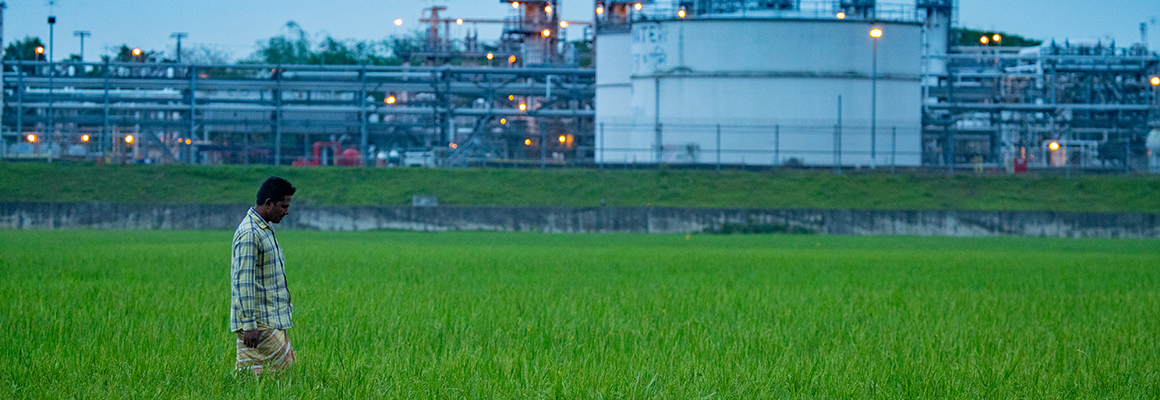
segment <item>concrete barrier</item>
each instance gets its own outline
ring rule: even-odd
[[[349,231],[384,229],[430,231],[463,230],[563,233],[614,232],[647,233],[686,233],[720,229],[727,224],[738,226],[772,226],[839,235],[1012,236],[1131,238],[1160,238],[1160,214],[1142,213],[1085,213],[1038,211],[761,209],[717,209],[638,207],[484,207],[462,206],[417,207],[333,206],[310,206],[294,207],[278,229]],[[86,229],[233,230],[249,206],[244,205],[191,205],[68,203],[0,203],[0,229]]]

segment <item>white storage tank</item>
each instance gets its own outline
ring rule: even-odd
[[[774,11],[679,16],[673,9],[652,18],[634,18],[626,50],[623,35],[597,34],[597,161],[609,163],[717,163],[760,165],[779,165],[789,162],[828,166],[838,160],[844,165],[919,165],[921,160],[922,65],[922,21],[914,16],[892,21],[840,17],[836,14]],[[870,33],[874,27],[883,31],[877,42],[875,74],[875,40]],[[839,137],[839,95],[842,103]],[[872,107],[877,109],[877,119],[871,119]]]

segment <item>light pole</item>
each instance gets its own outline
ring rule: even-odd
[[[50,63],[53,61],[54,41],[54,26],[56,22],[55,16],[48,16],[48,23],[50,26],[50,41],[48,50],[49,54],[48,60]]]
[[[870,35],[873,40],[873,56],[872,79],[872,104],[871,127],[871,169],[876,168],[876,108],[877,64],[877,46],[878,40],[883,34],[882,30],[877,27],[871,28]]]
[[[170,38],[174,38],[177,40],[176,45],[176,54],[177,52],[176,61],[179,64],[181,64],[181,42],[182,38],[188,37],[188,34],[183,32],[176,32],[171,34]]]
[[[80,57],[82,64],[84,61],[84,38],[92,35],[89,31],[74,31],[73,35],[80,38]]]

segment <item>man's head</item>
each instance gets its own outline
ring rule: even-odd
[[[261,186],[257,194],[257,200],[254,209],[265,221],[273,223],[280,223],[283,217],[289,214],[288,208],[289,208],[292,196],[297,191],[287,180],[277,177],[269,177]]]

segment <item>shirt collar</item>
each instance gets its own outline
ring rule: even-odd
[[[262,218],[258,212],[251,207],[248,212],[248,216],[262,229],[273,230],[271,226]]]

